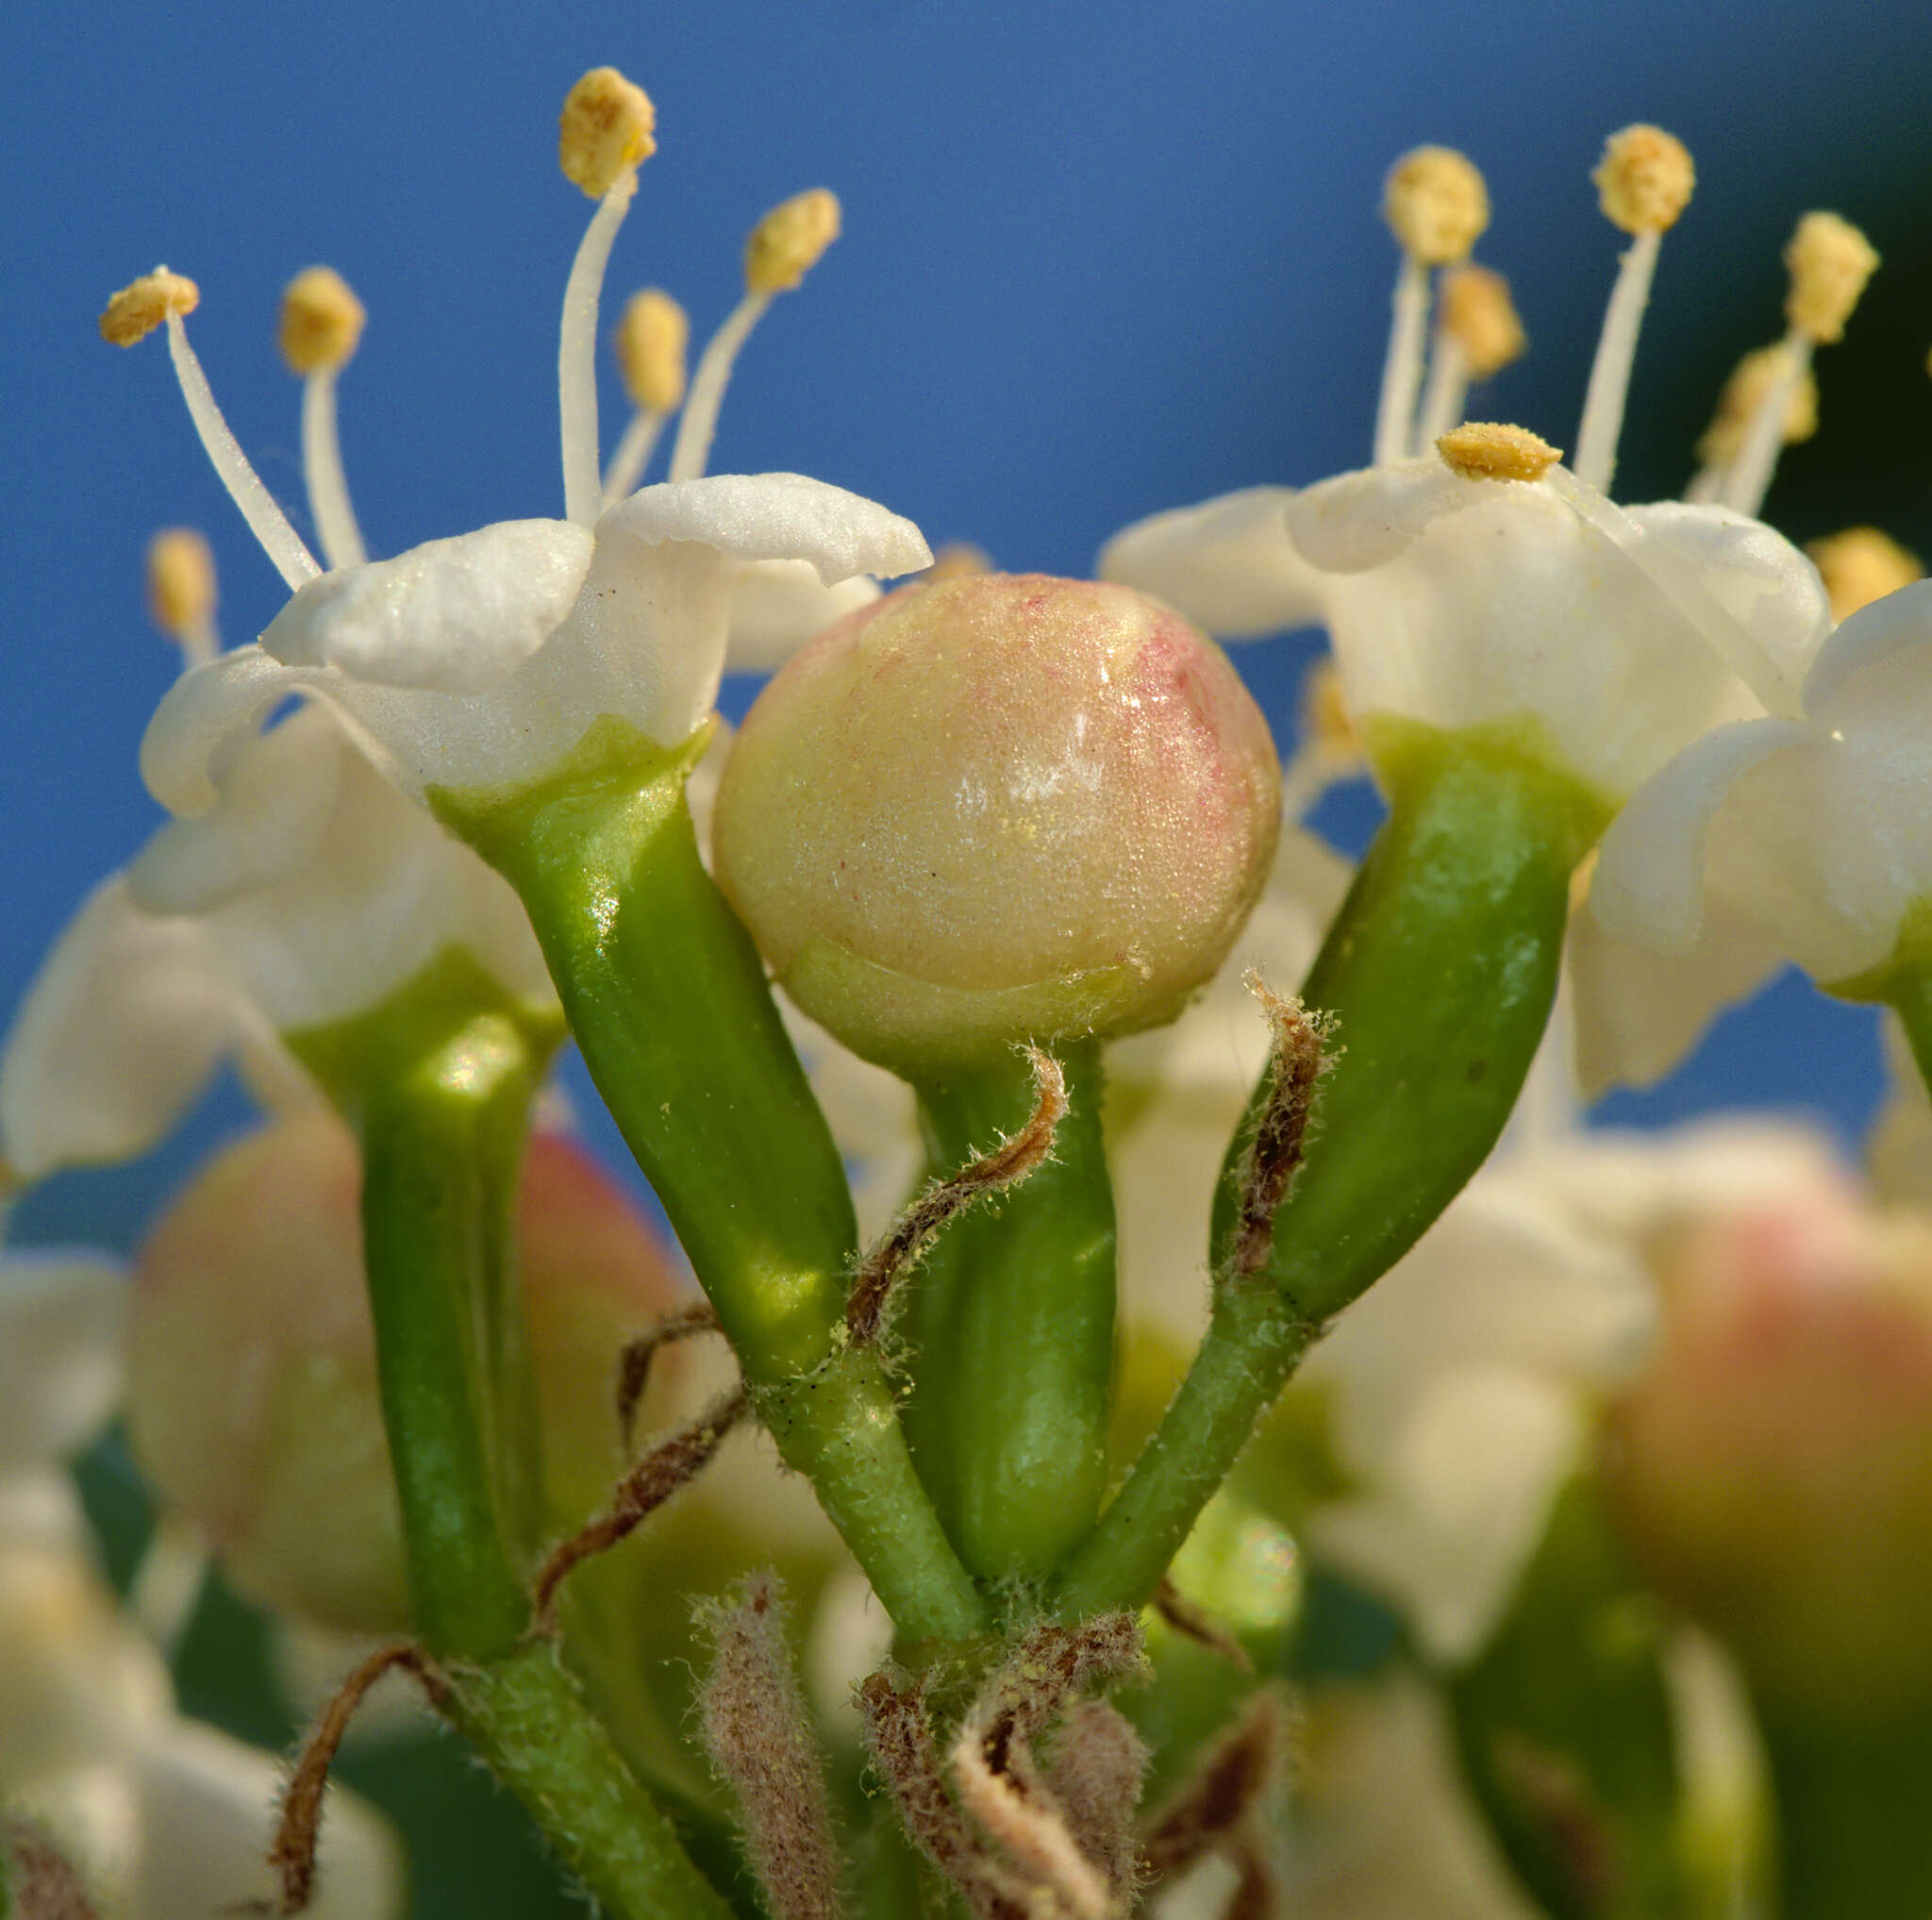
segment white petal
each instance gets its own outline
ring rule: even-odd
[[[644,488],[606,512],[596,528],[599,542],[618,537],[642,543],[696,543],[741,560],[793,559],[808,561],[826,586],[862,574],[889,579],[931,565],[933,556],[916,526],[870,500],[802,475],[781,473],[754,476],[722,475]]]
[[[1826,643],[1803,688],[1807,711],[1822,726],[1835,729],[1845,725],[1847,705],[1857,678],[1900,655],[1924,646],[1932,638],[1932,579],[1915,583],[1869,604],[1845,621]],[[1927,651],[1922,672],[1932,682],[1932,651]]]
[[[1794,723],[1769,719],[1723,726],[1694,742],[1636,793],[1609,826],[1591,882],[1589,909],[1616,938],[1662,954],[1688,955],[1697,947],[1704,930],[1707,836],[1739,778],[1787,748],[1805,745],[1810,731]]]
[[[158,803],[175,815],[197,816],[211,810],[217,801],[219,779],[236,742],[254,738],[261,715],[281,697],[312,686],[317,676],[289,669],[254,645],[227,651],[178,676],[151,718],[141,746],[141,775],[150,793]]]
[[[311,855],[336,803],[345,756],[355,751],[329,711],[310,703],[241,746],[222,781],[216,807],[201,817],[175,822],[158,832],[128,869],[130,897],[145,911],[161,914],[197,913],[297,871]]]
[[[1575,1396],[1556,1384],[1503,1368],[1471,1367],[1441,1380],[1407,1422],[1399,1449],[1376,1496],[1321,1509],[1313,1517],[1309,1537],[1324,1557],[1399,1602],[1432,1659],[1458,1666],[1481,1650],[1504,1612],[1542,1536],[1557,1493],[1577,1461],[1584,1431]]]
[[[1761,522],[1722,507],[1673,502],[1625,509],[1628,520],[1692,569],[1704,588],[1747,630],[1788,684],[1800,685],[1833,626],[1829,600],[1815,565],[1803,552]]]
[[[1567,953],[1575,1027],[1575,1069],[1583,1096],[1592,1100],[1612,1088],[1654,1086],[1676,1067],[1721,1011],[1752,996],[1784,963],[1784,958],[1762,931],[1739,918],[1724,900],[1706,899],[1700,942],[1690,954],[1665,956],[1616,939],[1587,907],[1572,919]]]
[[[1155,595],[1211,634],[1232,640],[1252,638],[1322,622],[1321,576],[1303,559],[1288,535],[1283,508],[1295,496],[1291,488],[1259,487],[1226,494],[1195,506],[1158,513],[1127,527],[1108,541],[1096,564],[1096,576]]]
[[[163,1135],[211,1074],[220,1056],[249,1025],[249,1014],[200,922],[144,915],[129,902],[125,880],[117,875],[97,889],[58,941],[23,1003],[0,1060],[0,1151],[17,1175],[31,1179],[66,1164],[116,1161],[142,1153]]]
[[[0,1257],[0,1477],[60,1460],[82,1446],[107,1421],[119,1400],[123,1377],[122,1346],[128,1282],[119,1263],[101,1256],[72,1252],[14,1252]]]
[[[1353,574],[1378,567],[1399,557],[1426,527],[1441,517],[1508,498],[1519,502],[1547,497],[1524,486],[1462,478],[1437,459],[1346,473],[1292,495],[1283,503],[1283,516],[1295,546],[1308,565],[1324,573]]]
[[[275,1895],[277,1884],[264,1859],[284,1771],[278,1760],[198,1723],[178,1719],[158,1733],[139,1757],[138,1771],[142,1808],[142,1853],[132,1920],[186,1920],[186,1916],[221,1913]],[[386,1818],[351,1793],[331,1786],[324,1808],[315,1897],[304,1911],[314,1920],[389,1920],[402,1913],[405,1877],[399,1839]]]
[[[738,575],[732,592],[725,669],[733,673],[773,672],[807,641],[844,615],[879,598],[878,585],[868,576],[858,576],[825,586],[808,560],[785,559],[747,563]]]
[[[290,666],[334,667],[358,681],[398,687],[470,693],[495,686],[533,654],[569,613],[590,567],[594,542],[591,531],[568,522],[531,520],[494,524],[468,534],[426,543],[394,559],[330,572],[302,587],[260,637],[264,652]]]

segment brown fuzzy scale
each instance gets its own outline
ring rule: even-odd
[[[1205,1748],[1190,1776],[1150,1819],[1142,1849],[1147,1871],[1157,1879],[1180,1872],[1211,1851],[1223,1852],[1242,1865],[1244,1879],[1250,1871],[1249,1855],[1267,1858],[1256,1828],[1283,1781],[1294,1718],[1282,1690],[1272,1685],[1257,1692],[1239,1717]]]
[[[558,1589],[576,1565],[615,1546],[708,1463],[730,1430],[746,1414],[748,1401],[741,1388],[721,1398],[708,1411],[653,1448],[617,1487],[609,1511],[553,1548],[539,1570],[533,1588],[533,1631],[547,1636],[557,1631],[556,1608]]]
[[[78,1872],[39,1828],[13,1816],[0,1817],[0,1895],[8,1903],[6,1910],[15,1920],[96,1920],[97,1910],[89,1900]]]
[[[1027,1177],[1050,1156],[1057,1128],[1068,1107],[1063,1070],[1056,1060],[1036,1047],[1026,1048],[1038,1093],[1035,1109],[1028,1121],[991,1151],[947,1178],[933,1182],[916,1198],[861,1261],[847,1303],[846,1327],[854,1345],[875,1343],[886,1326],[897,1289],[935,1235],[966,1208]]]
[[[1129,1721],[1108,1701],[1096,1699],[1077,1703],[1066,1712],[1049,1743],[1044,1779],[1080,1852],[1100,1870],[1115,1906],[1124,1911],[1130,1903],[1140,1864],[1135,1817],[1150,1751]]]
[[[625,1454],[631,1450],[636,1412],[647,1390],[654,1360],[664,1347],[691,1337],[722,1331],[713,1309],[707,1302],[696,1302],[664,1317],[649,1329],[627,1343],[621,1353],[614,1393],[616,1414]]]
[[[1274,1217],[1303,1160],[1317,1082],[1326,1064],[1322,1023],[1310,1017],[1298,1000],[1276,994],[1257,974],[1249,974],[1246,983],[1269,1020],[1273,1032],[1266,1095],[1242,1163],[1237,1224],[1224,1271],[1226,1279],[1246,1280],[1266,1266],[1272,1252]]]
[[[823,1762],[785,1641],[780,1589],[770,1575],[748,1579],[733,1603],[708,1610],[704,1616],[716,1654],[700,1697],[703,1741],[722,1781],[730,1789],[741,1810],[749,1857],[774,1920],[838,1920],[843,1910],[840,1893],[841,1862],[833,1833]]]
[[[1180,1592],[1170,1578],[1163,1577],[1149,1603],[1173,1630],[1220,1655],[1241,1674],[1253,1674],[1253,1661],[1240,1641],[1207,1610]]]

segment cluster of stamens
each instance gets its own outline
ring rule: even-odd
[[[688,319],[677,302],[659,289],[641,290],[626,305],[612,342],[633,414],[608,468],[600,469],[595,355],[601,292],[611,246],[636,192],[639,168],[656,149],[656,112],[648,96],[614,68],[588,72],[569,92],[559,123],[559,162],[565,176],[597,203],[567,282],[560,330],[558,384],[566,518],[588,527],[640,483],[667,423],[680,415],[668,477],[685,481],[704,475],[724,392],[738,354],[775,293],[795,289],[840,232],[840,203],[826,189],[812,189],[774,208],[754,228],[745,246],[745,295],[705,348],[694,376],[687,382]],[[260,480],[223,417],[182,323],[201,300],[194,281],[161,266],[112,295],[99,328],[109,342],[127,347],[164,326],[183,395],[208,455],[239,509],[291,593],[325,571],[362,564],[368,556],[347,488],[337,435],[335,378],[357,350],[367,316],[362,304],[333,268],[313,265],[297,275],[284,292],[277,336],[282,356],[303,383],[302,467],[320,562]],[[213,571],[205,542],[179,529],[158,537],[149,559],[149,599],[157,622],[193,663],[215,653]]]

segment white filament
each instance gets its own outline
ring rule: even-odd
[[[1809,369],[1813,342],[1808,336],[1793,328],[1783,342],[1782,363],[1774,378],[1770,382],[1747,422],[1739,449],[1724,476],[1719,503],[1756,518],[1770,485],[1784,441],[1792,401]]]
[[[1405,255],[1392,295],[1391,328],[1378,403],[1374,445],[1374,465],[1386,466],[1405,459],[1409,448],[1417,394],[1420,387],[1428,303],[1428,272],[1418,260]]]
[[[203,369],[189,343],[180,316],[172,313],[166,318],[171,357],[191,416],[212,465],[252,531],[292,593],[323,571],[255,472],[219,409]]]
[[[595,359],[601,290],[612,244],[637,189],[637,171],[628,168],[601,198],[577,250],[566,286],[560,327],[558,369],[560,427],[566,517],[579,526],[593,527],[600,514],[602,498]]]
[[[602,504],[606,509],[636,490],[669,416],[661,411],[640,409],[633,412],[607,470],[602,483]]]
[[[1468,392],[1470,370],[1467,355],[1458,339],[1439,329],[1432,343],[1428,377],[1424,392],[1411,455],[1424,458],[1440,437],[1461,424]]]
[[[748,292],[707,343],[692,379],[671,458],[669,479],[675,482],[702,477],[708,462],[723,399],[737,358],[746,339],[770,304],[770,293]]]
[[[208,1548],[199,1533],[174,1517],[165,1516],[158,1522],[152,1537],[136,1568],[128,1594],[129,1607],[145,1632],[165,1657],[175,1652],[199,1605],[210,1562]]]
[[[1639,234],[1622,258],[1619,274],[1608,301],[1587,391],[1572,470],[1585,483],[1607,494],[1609,491],[1626,402],[1629,378],[1659,248],[1660,232],[1649,231]]]
[[[303,468],[311,513],[325,561],[331,570],[364,564],[368,557],[350,500],[340,451],[335,393],[335,368],[327,367],[309,372],[305,380],[301,425]]]

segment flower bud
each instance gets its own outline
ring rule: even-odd
[[[1761,1697],[1781,1711],[1842,1725],[1932,1705],[1932,1646],[1924,1632],[1932,1547],[1932,1221],[1913,1212],[1874,1213],[1851,1195],[1823,1189],[1685,1230],[1658,1255],[1665,1304],[1664,1331],[1654,1362],[1613,1414],[1609,1469],[1626,1528],[1659,1588],[1730,1642]]]
[[[375,1633],[399,1630],[408,1618],[399,1518],[379,1406],[361,1252],[358,1160],[353,1138],[335,1117],[320,1111],[278,1124],[223,1153],[177,1201],[144,1249],[135,1285],[128,1409],[132,1446],[155,1488],[205,1529],[234,1584],[258,1601],[340,1630]],[[576,1147],[539,1135],[528,1151],[520,1203],[521,1263],[543,1433],[547,1504],[571,1525],[606,1495],[619,1463],[611,1392],[619,1346],[676,1299],[665,1255],[626,1200]]]
[[[991,1059],[1021,1038],[1126,1032],[1172,1019],[1224,960],[1267,877],[1278,829],[1278,766],[1265,722],[1223,654],[1167,607],[1124,588],[1028,576],[975,575],[903,591],[846,617],[796,655],[761,695],[734,743],[717,798],[713,845],[718,877],[793,1001],[858,1053],[910,1076]]]

